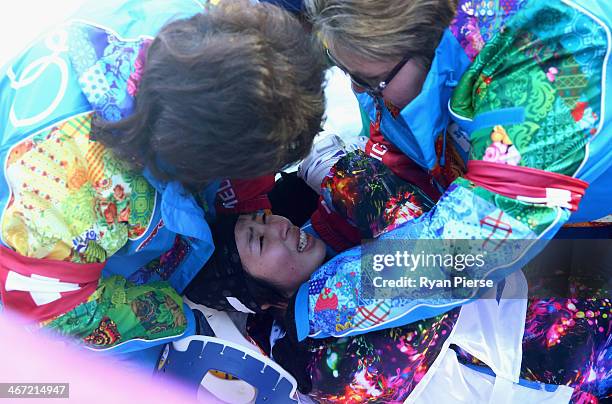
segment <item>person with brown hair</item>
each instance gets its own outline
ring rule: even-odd
[[[7,67],[0,85],[0,158],[4,163],[0,172],[0,289],[3,306],[62,334],[77,338],[90,348],[118,352],[142,349],[193,332],[193,314],[184,308],[180,293],[211,255],[214,247],[206,219],[214,215],[216,200],[224,200],[230,208],[266,205],[265,192],[276,170],[308,153],[324,112],[322,55],[294,16],[273,5],[246,1],[228,1],[202,9],[198,2],[166,1],[143,2],[124,0],[84,6],[76,19],[41,38]],[[237,184],[220,180],[237,177]],[[249,183],[246,179],[266,175]]]

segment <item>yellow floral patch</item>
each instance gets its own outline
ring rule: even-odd
[[[511,145],[513,144],[503,126],[499,125],[496,125],[493,129],[492,133],[491,134],[491,140],[494,142],[500,142],[506,145]]]
[[[100,262],[118,250],[131,238],[137,238],[146,232],[154,208],[155,192],[143,177],[132,172],[101,144],[90,139],[91,114],[83,114],[68,119],[49,129],[44,130],[13,146],[8,155],[4,169],[11,193],[0,223],[1,236],[5,243],[24,256],[76,262]]]

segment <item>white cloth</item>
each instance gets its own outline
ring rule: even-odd
[[[439,355],[424,377],[404,403],[418,404],[435,402],[446,403],[497,404],[512,403],[533,404],[548,403],[560,404],[569,402],[574,389],[567,386],[557,386],[553,392],[542,384],[531,383],[527,386],[519,384],[519,378],[522,359],[522,340],[524,332],[527,304],[527,284],[523,273],[518,271],[508,277],[499,302],[492,296],[480,299],[462,307],[456,324]],[[455,344],[483,362],[494,372],[494,376],[470,368],[460,363],[457,359],[456,353],[449,348],[450,344]],[[524,295],[523,299],[509,298]]]

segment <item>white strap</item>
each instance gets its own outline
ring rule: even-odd
[[[548,207],[559,207],[568,209],[572,209],[571,198],[572,196],[571,191],[565,189],[553,188],[546,188],[546,197],[541,198],[539,197],[529,197],[520,195],[516,197],[517,200],[529,203],[541,205],[545,205]]]
[[[255,312],[247,307],[237,298],[228,296],[226,298],[229,304],[235,309],[240,312],[250,314],[255,314]]]
[[[30,276],[25,276],[13,271],[9,271],[6,279],[5,288],[6,292],[13,291],[17,291],[30,292],[31,297],[37,306],[41,306],[60,299],[62,292],[67,292],[79,290],[80,286],[74,283],[61,282],[59,279],[33,274]]]
[[[246,339],[231,319],[226,312],[219,311],[193,302],[186,297],[182,300],[191,308],[203,312],[209,325],[213,331],[216,337],[225,340],[235,343],[250,349],[255,349],[254,345]]]
[[[471,303],[462,306],[459,316],[454,328],[454,332],[450,337],[451,343],[455,344],[480,360],[490,367],[496,375],[518,382],[522,360],[522,340],[524,332],[527,304],[527,298],[520,299],[516,297],[527,295],[527,282],[521,271],[517,271],[506,278],[502,297],[498,302],[495,298],[478,299]]]
[[[503,377],[497,376],[495,379],[494,385],[490,397],[489,404],[513,404],[513,394],[511,394],[513,387],[513,382]]]

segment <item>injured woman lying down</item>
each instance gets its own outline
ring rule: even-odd
[[[249,215],[219,217],[212,229],[216,249],[214,255],[187,289],[186,296],[193,301],[216,309],[252,313],[248,332],[261,348],[296,378],[300,392],[324,403],[399,402],[419,396],[420,400],[454,397],[458,403],[464,387],[469,385],[467,402],[475,402],[473,394],[485,394],[486,387],[500,391],[497,380],[514,381],[504,394],[530,402],[564,402],[597,403],[611,395],[610,356],[610,302],[606,299],[580,299],[576,298],[481,300],[397,327],[393,326],[343,338],[308,338],[298,342],[295,329],[296,293],[305,282],[313,289],[313,275],[326,268],[323,264],[338,253],[359,243],[360,239],[376,237],[429,211],[437,197],[431,190],[402,180],[376,159],[366,156],[359,148],[347,149],[339,138],[331,137],[314,147],[319,156],[309,156],[298,172],[315,190],[326,195],[308,222],[300,228],[284,217],[261,212]],[[320,298],[317,307],[338,305],[338,297],[330,294],[329,299]],[[334,211],[326,201],[338,200],[339,194],[344,194],[343,209]],[[357,198],[347,198],[349,188]],[[347,221],[346,217],[366,219]],[[457,376],[465,380],[458,384]],[[493,397],[490,390],[486,399]]]

